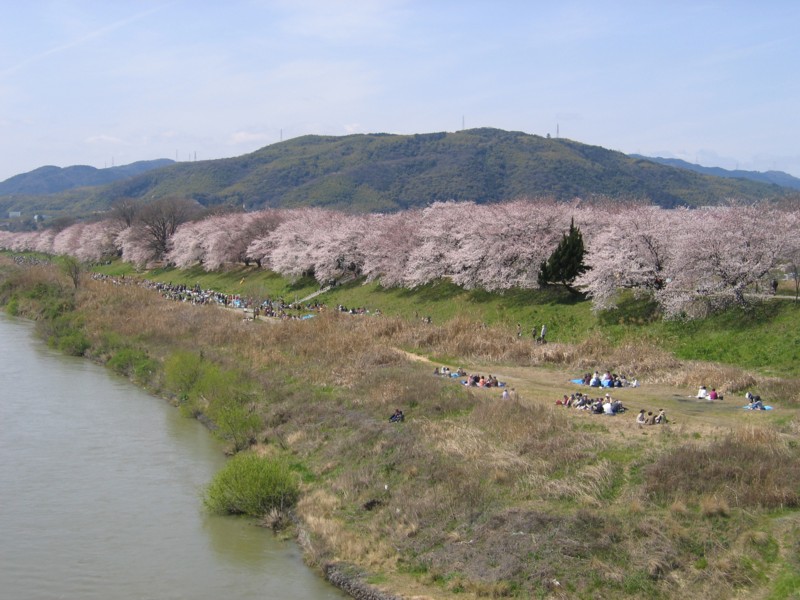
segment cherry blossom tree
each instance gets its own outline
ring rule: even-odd
[[[150,239],[143,228],[134,226],[123,229],[116,237],[116,245],[120,249],[122,258],[125,261],[133,264],[140,268],[146,267],[153,259],[154,255]]]
[[[674,233],[674,265],[668,285],[655,293],[668,315],[704,316],[710,312],[734,304],[745,307],[753,301],[747,295],[766,288],[766,281],[792,246],[797,220],[797,212],[779,210],[765,204],[752,206],[724,206],[687,211],[683,229]]]
[[[276,244],[276,239],[273,234],[288,217],[292,211],[276,209],[267,209],[253,213],[253,217],[247,226],[241,241],[247,244],[242,260],[247,264],[251,260],[256,262],[259,267],[264,267],[269,261],[269,257]]]
[[[57,233],[59,232],[52,228],[48,228],[39,232],[33,250],[46,254],[54,254],[53,244]]]
[[[397,213],[373,215],[364,233],[360,246],[364,261],[362,271],[368,281],[379,280],[383,287],[401,287],[405,277],[408,258],[413,250],[419,243],[418,232],[422,222],[422,212],[418,208]]]
[[[111,220],[104,220],[86,224],[82,231],[79,239],[78,248],[75,255],[78,259],[84,262],[97,262],[117,255],[117,249],[115,244],[117,232],[115,225]]]
[[[365,260],[361,244],[373,220],[371,216],[358,214],[354,215],[348,215],[338,212],[328,212],[324,232],[316,246],[313,254],[314,260],[314,271],[315,277],[320,284],[327,284],[340,281],[349,277],[357,277],[361,275]]]
[[[206,255],[206,239],[210,230],[209,223],[211,218],[201,220],[182,223],[171,237],[169,243],[169,250],[164,258],[179,268],[187,268],[198,263],[204,263]]]
[[[53,253],[58,255],[71,256],[76,256],[80,243],[80,238],[85,226],[85,223],[75,223],[57,233],[53,240]]]
[[[674,230],[680,230],[686,218],[685,210],[675,209],[670,211],[651,206],[630,206],[621,208],[611,223],[606,223],[594,228],[595,235],[588,236],[587,249],[587,265],[591,268],[576,281],[576,285],[584,288],[587,294],[593,301],[593,307],[597,310],[615,308],[619,290],[626,288],[642,291],[655,291],[664,287],[671,273],[673,249],[672,238]]]
[[[319,248],[321,247],[330,215],[328,211],[318,208],[303,208],[291,211],[286,220],[280,224],[270,236],[273,242],[268,257],[268,267],[278,273],[294,279],[314,273]]]
[[[463,273],[456,281],[468,288],[477,287],[489,290],[499,290],[517,287],[524,288],[537,288],[536,275],[540,261],[545,259],[554,240],[561,217],[543,203],[528,201],[516,201],[491,206],[481,217],[481,223],[474,235],[467,239],[462,249],[463,253],[472,255],[473,268]]]
[[[473,227],[472,220],[476,205],[471,202],[460,203],[452,202],[435,202],[422,210],[417,238],[417,244],[412,250],[408,258],[403,279],[404,286],[414,288],[444,277],[452,276],[459,268],[457,254]]]

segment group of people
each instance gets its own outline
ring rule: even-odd
[[[750,410],[767,410],[767,408],[764,404],[760,396],[761,395],[755,395],[749,392],[745,393],[745,397],[748,403],[745,407]]]
[[[468,376],[463,384],[472,387],[490,388],[495,387],[502,387],[503,385],[496,377],[491,374],[487,376],[477,374],[473,374]]]
[[[633,378],[629,380],[624,374],[617,374],[606,371],[601,374],[596,370],[594,373],[585,373],[581,379],[581,384],[593,387],[617,388],[630,387],[638,387],[639,383],[637,379]]]
[[[433,376],[454,377],[467,377],[462,382],[465,386],[486,388],[499,387],[504,387],[504,384],[497,379],[494,375],[485,376],[480,374],[474,374],[468,375],[464,369],[459,367],[457,370],[453,371],[448,366],[434,368]]]
[[[301,312],[321,312],[327,309],[327,305],[315,301],[304,304],[287,302],[282,297],[259,300],[236,294],[227,294],[209,289],[202,289],[200,285],[188,286],[184,284],[174,284],[170,282],[160,282],[123,276],[116,277],[95,273],[91,277],[96,280],[104,281],[118,285],[136,285],[157,291],[162,297],[176,301],[199,305],[213,304],[226,308],[243,309],[246,319],[264,317],[286,320],[302,318]],[[349,308],[338,304],[337,311],[355,315],[371,314],[367,308]],[[374,315],[381,315],[380,311],[376,310]],[[253,314],[250,318],[248,310]]]
[[[433,372],[434,376],[457,377],[462,377],[467,375],[466,371],[462,368],[459,367],[457,370],[453,371],[447,366],[440,367],[436,367]]]
[[[591,398],[589,395],[577,392],[570,395],[565,394],[562,398],[556,401],[556,405],[588,411],[593,414],[603,414],[612,416],[625,412],[627,409],[623,404],[621,400],[612,398],[610,394],[605,394],[605,397],[595,398]]]
[[[535,325],[531,330],[531,336],[534,342],[542,344],[546,343],[547,326],[543,323],[537,337],[537,328]],[[522,340],[523,334],[523,329],[521,323],[517,323],[517,338]]]
[[[666,424],[668,421],[664,409],[659,409],[658,413],[654,415],[652,411],[645,411],[645,409],[641,409],[637,415],[636,422],[639,426],[649,425]]]
[[[710,392],[705,385],[701,385],[698,391],[696,398],[699,399],[712,401],[715,400],[723,400],[723,396],[713,387]]]

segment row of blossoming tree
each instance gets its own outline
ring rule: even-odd
[[[591,204],[520,200],[489,205],[449,202],[435,203],[426,208],[390,214],[348,214],[316,208],[271,209],[258,212],[218,214],[192,220],[183,203],[179,217],[164,209],[117,214],[114,219],[73,225],[59,231],[49,229],[24,233],[0,232],[0,248],[74,256],[83,261],[97,261],[116,255],[141,267],[162,260],[182,268],[200,264],[209,271],[240,263],[253,263],[292,278],[311,274],[323,285],[355,276],[387,286],[415,287],[446,278],[467,289],[480,288],[493,291],[538,287],[537,274],[573,221],[585,237],[587,271],[573,282],[591,298],[596,309],[613,309],[623,288],[655,298],[667,316],[698,316],[735,302],[742,305],[782,268],[795,275],[800,249],[800,210],[764,204],[668,210],[640,204]]]

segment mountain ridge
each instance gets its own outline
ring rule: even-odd
[[[25,173],[19,174],[0,182],[0,196],[16,194],[32,195],[53,194],[81,187],[91,187],[108,184],[119,180],[129,178],[149,170],[162,167],[174,163],[171,159],[156,159],[152,160],[139,161],[125,165],[100,169],[86,165],[74,165],[66,167],[59,167],[51,165],[46,165]]]
[[[774,183],[713,176],[571,140],[489,128],[407,135],[382,133],[329,136],[306,135],[270,145],[238,157],[192,162],[175,162],[100,186],[36,195],[0,196],[0,212],[14,210],[44,213],[48,211],[75,214],[106,211],[119,198],[152,199],[175,196],[190,198],[207,207],[226,206],[254,210],[272,207],[320,206],[358,212],[390,212],[449,200],[485,203],[528,197],[551,197],[562,201],[603,197],[650,202],[664,207],[712,205],[734,198],[747,202],[791,196],[797,191]]]
[[[689,170],[699,173],[725,178],[744,179],[771,184],[793,189],[800,190],[800,179],[782,171],[773,170],[765,171],[753,171],[737,169],[730,170],[719,167],[706,167],[680,159],[660,157],[651,157],[631,153],[630,157],[648,160],[661,164]]]

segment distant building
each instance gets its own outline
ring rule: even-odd
[[[9,211],[8,216],[8,218],[17,218],[21,217],[21,211]]]

